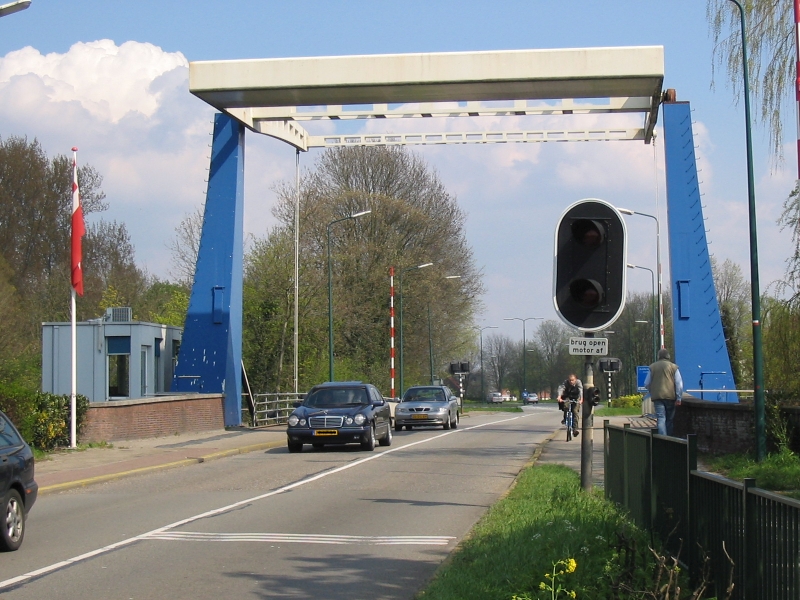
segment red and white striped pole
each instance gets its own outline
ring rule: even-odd
[[[797,148],[798,170],[798,178],[800,181],[800,0],[794,0],[795,39],[796,45],[796,85],[797,129]]]
[[[390,397],[395,399],[395,332],[394,319],[395,315],[394,306],[394,285],[393,281],[394,275],[394,267],[390,267],[389,271],[390,277],[390,378],[391,382],[390,386],[391,390]]]

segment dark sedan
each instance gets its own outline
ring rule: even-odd
[[[395,416],[394,425],[396,431],[400,431],[404,427],[409,431],[415,426],[440,426],[446,430],[458,427],[460,410],[458,397],[454,395],[447,386],[416,386],[408,388],[400,402],[395,409]]]
[[[5,414],[0,411],[0,497],[2,497],[2,529],[0,533],[0,551],[16,551],[22,543],[25,531],[25,522],[28,512],[36,500],[38,487],[34,479],[34,457],[31,449]]]
[[[375,386],[359,382],[328,382],[313,387],[288,418],[287,443],[290,452],[301,452],[304,444],[309,443],[316,448],[321,448],[325,445],[359,443],[364,450],[373,451],[377,443],[383,446],[389,446],[392,441],[392,433],[389,406]]]

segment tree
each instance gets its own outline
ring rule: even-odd
[[[777,160],[782,160],[782,138],[783,126],[781,106],[791,95],[794,88],[796,47],[793,4],[785,0],[742,1],[745,12],[748,49],[748,67],[753,103],[760,115],[760,120],[768,127],[770,143]],[[728,82],[737,98],[742,97],[743,73],[741,26],[738,8],[728,0],[707,0],[707,13],[714,41],[713,65],[724,66],[727,72]],[[794,110],[786,113],[794,116]]]
[[[519,349],[509,337],[501,334],[489,334],[484,343],[484,357],[486,361],[486,367],[484,373],[485,382],[489,390],[503,391],[509,387],[514,373],[519,362]],[[484,365],[480,365],[483,370]]]
[[[736,388],[749,387],[743,383],[752,379],[752,330],[750,326],[751,311],[750,302],[750,284],[744,277],[740,266],[727,258],[720,266],[713,255],[711,261],[713,275],[723,331],[725,338]]]
[[[554,398],[559,384],[573,371],[581,377],[579,369],[580,364],[579,357],[570,357],[568,346],[570,337],[576,334],[574,330],[559,321],[549,320],[540,323],[534,335],[534,342],[539,352],[543,377],[543,388],[549,389],[551,398]]]
[[[189,288],[193,283],[201,236],[205,209],[201,206],[194,211],[187,214],[175,230],[176,236],[169,244],[172,256],[172,265],[170,273],[176,279],[179,284]]]
[[[428,306],[431,312],[431,338],[434,342],[437,374],[442,374],[451,359],[460,358],[472,344],[468,328],[479,305],[482,282],[464,231],[465,215],[434,173],[418,156],[402,148],[362,148],[328,149],[317,160],[313,170],[303,177],[300,198],[300,249],[301,359],[304,387],[318,382],[327,367],[327,277],[328,223],[366,209],[372,213],[359,219],[341,221],[330,228],[330,247],[332,260],[336,378],[366,379],[388,388],[389,338],[389,267],[396,267],[396,287],[401,270],[430,261],[436,266],[406,274],[404,281],[404,371],[407,384],[429,381],[429,347]],[[294,182],[277,186],[278,200],[273,212],[281,225],[264,240],[255,242],[253,256],[277,256],[278,263],[268,268],[264,260],[252,260],[246,280],[258,282],[260,301],[246,306],[245,312],[259,308],[258,322],[279,320],[279,329],[271,329],[274,343],[258,360],[274,374],[262,380],[277,382],[274,375],[289,358],[286,344],[280,344],[280,328],[289,324],[287,308],[293,280],[290,242],[293,238],[295,194]],[[257,379],[253,366],[247,365],[252,380]],[[445,280],[448,275],[461,275],[461,279]],[[305,340],[315,341],[306,347]]]

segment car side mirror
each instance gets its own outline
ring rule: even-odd
[[[382,399],[378,400],[374,400],[373,403],[374,406],[384,406],[386,403],[386,401]]]
[[[301,401],[297,401],[293,402],[293,408],[297,408],[301,406],[302,406],[303,402]]]

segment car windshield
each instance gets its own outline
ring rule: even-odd
[[[330,389],[322,388],[311,392],[306,398],[304,404],[310,407],[323,407],[367,404],[368,400],[365,388],[332,388]]]
[[[446,399],[443,390],[438,388],[419,388],[415,389],[408,389],[402,400],[404,402],[408,402],[412,401],[419,402],[444,402]]]

